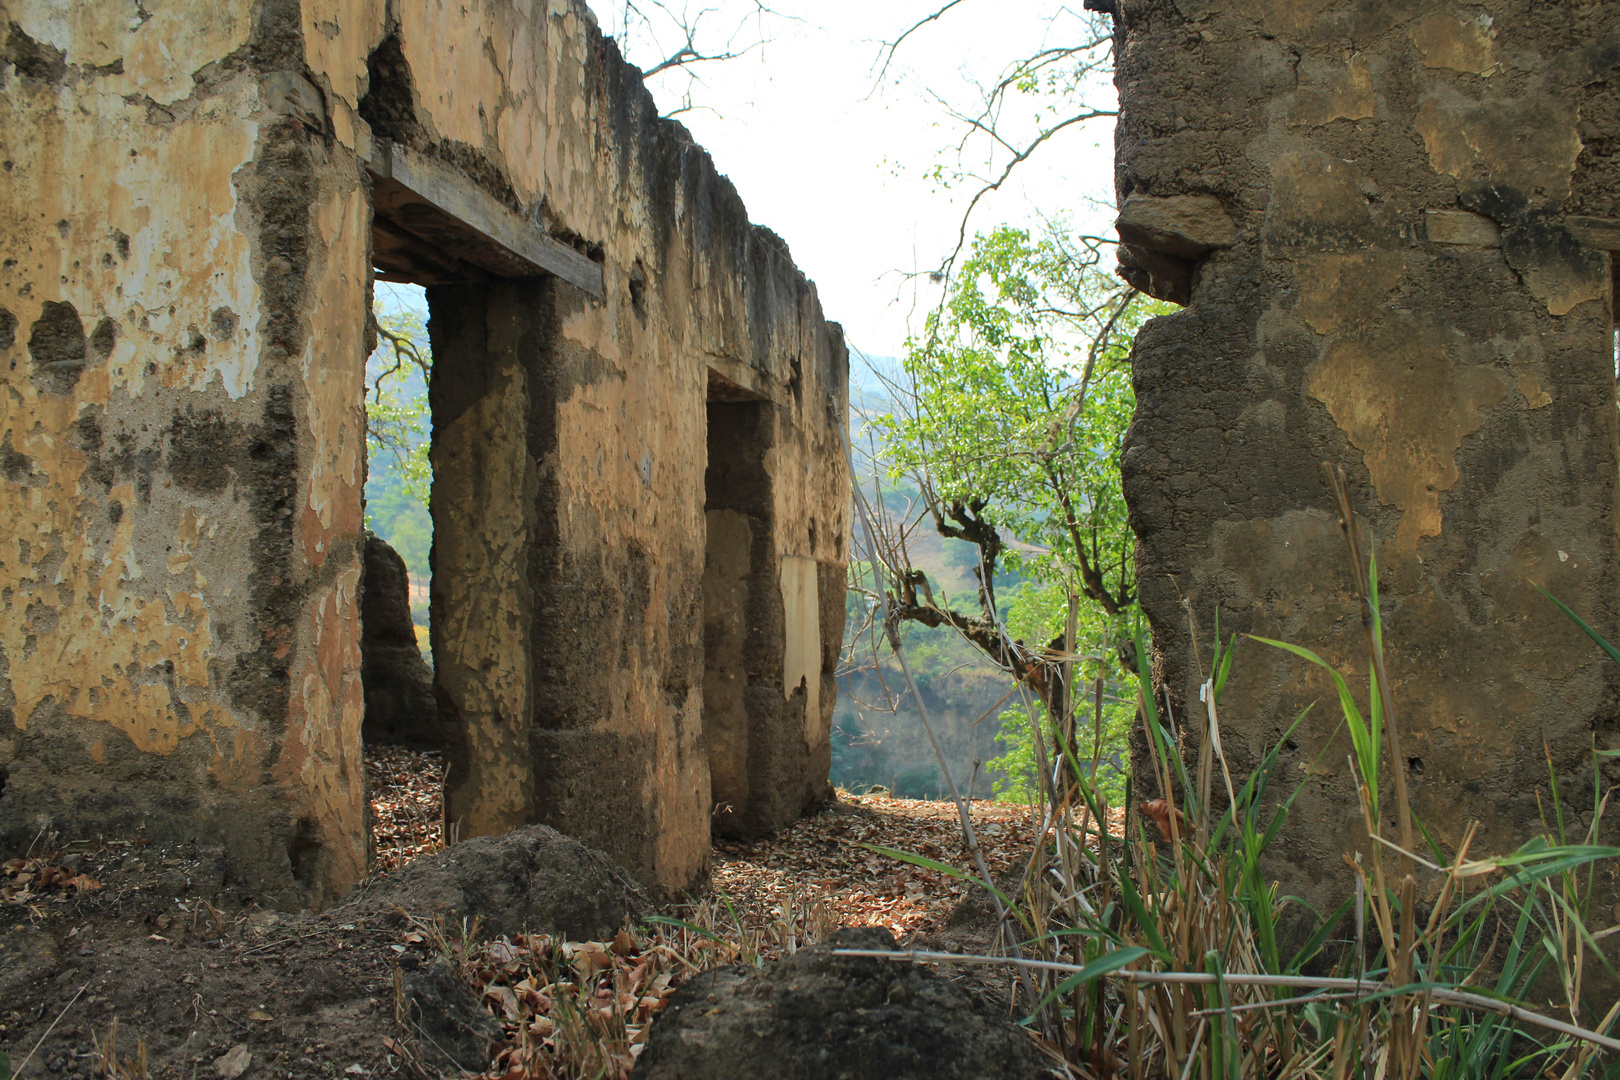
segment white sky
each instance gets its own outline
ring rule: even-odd
[[[954,247],[962,209],[977,184],[967,181],[945,191],[926,175],[935,165],[956,166],[954,147],[963,131],[930,92],[964,109],[981,99],[976,84],[993,81],[1012,60],[1043,47],[1078,43],[1088,31],[1076,0],[1072,10],[1030,0],[966,0],[907,39],[881,86],[876,80],[881,44],[939,7],[944,0],[781,0],[780,10],[803,20],[766,19],[763,45],[740,58],[697,66],[690,96],[702,107],[678,116],[737,187],[753,219],[787,240],[797,265],[817,284],[826,316],[843,324],[851,344],[872,355],[897,355],[938,291],[912,288],[896,271],[934,268]],[[1015,172],[1009,183],[979,203],[968,235],[1002,223],[1035,224],[1038,214],[1065,215],[1079,231],[1112,235],[1112,121],[1097,120],[1067,128]],[[752,0],[700,0],[699,49],[719,49]],[[646,68],[674,50],[678,38],[652,42],[632,32],[623,44],[630,59]],[[676,109],[689,83],[681,72],[667,72],[648,82],[662,110]],[[1112,110],[1113,87],[1108,83],[1087,92],[1088,103]],[[1007,117],[1031,131],[1033,104],[1017,103]],[[623,24],[607,0],[597,0],[605,33]],[[750,21],[736,41],[758,40],[760,32]],[[984,169],[982,143],[964,163]]]

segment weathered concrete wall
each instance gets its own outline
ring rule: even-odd
[[[44,827],[222,839],[250,884],[286,902],[323,902],[364,872],[357,595],[364,458],[361,395],[372,237],[368,189],[382,137],[457,170],[517,217],[601,264],[605,300],[550,278],[435,287],[434,342],[475,362],[434,387],[438,518],[434,641],[441,707],[460,728],[448,810],[465,835],[541,820],[612,852],[654,886],[684,888],[706,873],[710,800],[702,717],[705,413],[709,369],[766,404],[776,431],[769,460],[778,557],[813,560],[821,579],[841,573],[848,522],[838,438],[847,398],[842,341],[778,240],[750,225],[735,192],[678,125],[660,121],[638,78],[573,0],[406,4],[337,0],[82,5],[0,0],[6,37],[0,127],[7,168],[0,335],[8,391],[0,410],[8,482],[0,495],[0,707],[8,711],[0,832],[15,841]],[[799,723],[812,743],[798,760],[825,762],[825,718]],[[820,619],[823,654],[841,625]]]
[[[0,829],[10,841],[54,828],[224,841],[255,889],[286,902],[332,897],[363,871],[358,622],[354,616],[363,453],[354,406],[360,386],[367,279],[367,202],[360,174],[283,108],[278,79],[303,65],[295,8],[224,3],[70,4],[0,3],[5,39],[0,78],[0,142],[5,162],[0,289],[0,436],[7,480],[0,488]]]
[[[1132,354],[1138,409],[1123,461],[1158,676],[1183,716],[1200,680],[1182,597],[1190,600],[1206,662],[1214,625],[1307,644],[1348,672],[1367,666],[1346,561],[1319,463],[1343,462],[1379,561],[1392,678],[1415,810],[1436,835],[1454,844],[1471,818],[1484,822],[1476,852],[1511,848],[1536,827],[1549,750],[1565,792],[1591,792],[1590,746],[1620,746],[1620,673],[1532,588],[1545,586],[1612,640],[1620,639],[1616,536],[1617,451],[1611,250],[1620,246],[1614,117],[1620,105],[1620,10],[1611,4],[1125,0],[1117,25],[1122,113],[1117,138],[1123,264],[1128,278],[1187,307],[1144,328]],[[1346,883],[1339,855],[1364,841],[1330,683],[1291,657],[1247,643],[1229,682],[1223,740],[1235,770],[1248,769],[1308,701],[1321,702],[1283,755],[1284,784],[1305,780],[1278,864],[1286,889],[1319,898]]]

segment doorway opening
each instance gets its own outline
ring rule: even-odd
[[[400,272],[379,266],[374,275],[372,318],[377,339],[366,365],[364,386],[367,439],[362,583],[360,601],[364,711],[362,726],[375,869],[387,872],[444,846],[443,813],[444,750],[435,691],[430,638],[430,604],[432,543],[429,382],[434,354],[428,332],[429,306],[425,286]]]
[[[768,751],[769,740],[758,737],[780,698],[781,643],[771,629],[781,624],[780,594],[776,586],[772,486],[765,462],[771,443],[771,404],[710,372],[707,399],[707,464],[705,474],[706,555],[702,582],[705,655],[703,714],[713,798],[713,832],[720,837],[750,838],[758,833],[759,806],[750,778],[762,774],[759,756]]]
[[[373,180],[373,329],[378,340],[366,367],[368,541],[361,593],[364,717],[362,728],[372,794],[377,865],[382,869],[465,838],[522,824],[509,802],[527,772],[527,637],[510,631],[528,619],[525,520],[534,513],[522,477],[531,466],[525,434],[526,384],[513,376],[512,342],[490,328],[544,287],[540,280],[505,280],[461,258],[456,241],[481,242],[472,231],[398,183],[380,177]],[[510,770],[497,781],[492,766]]]

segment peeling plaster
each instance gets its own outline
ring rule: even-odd
[[[1459,480],[1456,455],[1463,439],[1485,423],[1480,409],[1497,404],[1508,391],[1499,376],[1489,369],[1456,367],[1445,337],[1434,330],[1408,324],[1380,339],[1344,338],[1333,342],[1309,376],[1308,393],[1328,406],[1336,422],[1363,453],[1379,499],[1405,512],[1396,538],[1405,548],[1441,532],[1440,496]]]

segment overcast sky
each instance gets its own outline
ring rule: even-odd
[[[1013,59],[1044,47],[1078,43],[1089,27],[1076,2],[1072,10],[1030,0],[966,0],[910,36],[880,82],[881,44],[939,7],[945,0],[784,0],[778,9],[803,19],[766,18],[761,28],[750,22],[734,40],[741,46],[764,36],[764,44],[740,58],[697,66],[690,96],[701,107],[678,116],[739,189],[752,219],[786,239],[798,266],[816,282],[827,316],[843,324],[851,344],[874,355],[897,355],[937,292],[923,284],[920,294],[897,272],[936,267],[955,244],[962,208],[976,186],[967,182],[947,191],[928,177],[935,165],[956,166],[954,147],[964,131],[935,96],[964,109],[981,98],[977,85],[993,81]],[[1085,232],[1106,231],[1112,216],[1112,124],[1100,119],[1062,131],[976,209],[969,232],[1060,213]],[[721,48],[753,0],[705,0],[699,48]],[[680,43],[666,36],[656,43],[635,32],[621,34],[629,59],[648,69]],[[648,81],[663,111],[677,109],[690,85],[680,72],[668,72]],[[1034,105],[1018,103],[1006,115],[1010,125],[1031,132]],[[597,7],[605,32],[619,31],[623,14],[600,0]],[[1112,85],[1090,87],[1087,102],[1112,110]],[[964,163],[984,166],[982,148]]]

